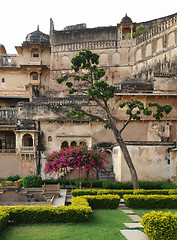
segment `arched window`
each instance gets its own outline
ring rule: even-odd
[[[39,49],[35,48],[33,48],[31,52],[31,56],[34,57],[38,58],[39,56]]]
[[[22,145],[25,146],[33,146],[33,140],[31,135],[29,134],[25,134],[23,137],[22,141]]]
[[[36,72],[31,72],[30,76],[31,78],[31,80],[38,80],[38,73]]]
[[[71,147],[72,146],[76,147],[77,146],[77,142],[76,141],[72,141],[71,143]]]
[[[63,141],[65,142],[62,142],[61,149],[68,148],[69,146],[68,142],[67,141]]]
[[[50,135],[48,138],[48,142],[52,142],[52,137]]]

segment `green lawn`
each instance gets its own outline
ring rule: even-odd
[[[73,224],[75,223],[55,224],[24,224],[12,225],[6,228],[0,235],[0,239],[5,240],[65,240],[106,240],[108,239],[113,240],[125,240],[125,237],[120,233],[119,229],[126,229],[124,222],[133,222],[129,217],[119,209],[107,210],[94,210],[92,218],[89,223],[81,223]]]

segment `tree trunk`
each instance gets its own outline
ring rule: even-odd
[[[124,156],[126,162],[129,168],[129,169],[131,176],[133,187],[133,189],[138,189],[140,188],[139,185],[137,174],[131,158],[128,150],[126,145],[124,141],[120,135],[119,131],[117,129],[113,129],[114,135],[118,144],[119,144],[121,150]]]

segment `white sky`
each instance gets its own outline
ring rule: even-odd
[[[93,0],[48,0],[50,1],[42,0],[0,0],[0,44],[4,45],[8,54],[12,54],[16,53],[14,46],[20,46],[25,39],[27,34],[36,30],[38,24],[41,31],[49,35],[50,19],[53,18],[55,30],[61,30],[66,26],[82,23],[86,23],[88,28],[103,26],[116,26],[126,14],[131,18],[133,22],[142,22],[170,15],[177,12],[177,0],[170,0],[166,1],[162,0]]]

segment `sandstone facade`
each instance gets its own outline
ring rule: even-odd
[[[58,85],[55,79],[66,73],[74,74],[71,69],[71,59],[80,51],[88,49],[100,55],[99,65],[106,70],[105,81],[118,87],[114,98],[110,103],[114,112],[118,117],[117,126],[121,126],[126,120],[125,111],[119,108],[119,102],[132,98],[142,100],[145,105],[151,102],[157,102],[161,104],[169,104],[173,105],[173,111],[160,122],[155,121],[152,117],[142,117],[140,121],[132,121],[124,132],[123,137],[127,143],[131,156],[137,167],[138,175],[141,180],[160,180],[177,182],[177,172],[176,147],[177,137],[176,133],[177,125],[177,35],[177,13],[162,18],[143,23],[148,29],[147,33],[133,40],[132,35],[139,23],[134,23],[128,16],[124,17],[120,23],[115,26],[92,28],[87,28],[85,23],[67,27],[63,30],[57,31],[51,18],[50,22],[50,34],[46,35],[38,29],[28,35],[22,45],[16,47],[17,55],[6,54],[5,47],[0,44],[0,165],[0,178],[19,173],[20,177],[36,172],[36,167],[41,161],[41,173],[43,178],[59,176],[44,174],[45,158],[49,152],[71,145],[76,145],[85,140],[89,146],[96,146],[106,149],[107,157],[112,161],[107,168],[113,168],[116,180],[123,181],[130,181],[130,176],[118,146],[115,145],[115,140],[111,131],[104,129],[103,124],[99,122],[91,122],[87,119],[81,121],[66,118],[65,114],[77,103],[88,109],[88,99],[78,95],[71,98],[68,93],[64,84]],[[125,33],[130,33],[131,39],[125,40]],[[102,113],[97,107],[95,111]],[[74,178],[78,175],[72,173]]]

